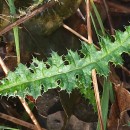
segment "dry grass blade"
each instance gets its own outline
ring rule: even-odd
[[[62,26],[69,31],[84,41],[88,43],[89,43],[88,39],[87,39],[81,35],[71,28],[65,24],[62,25]]]
[[[3,69],[4,72],[7,76],[8,71],[9,71],[2,59],[0,56],[0,64]]]
[[[86,3],[86,9],[87,23],[87,27],[88,35],[88,39],[89,43],[92,43],[92,31],[91,26],[90,13],[90,0],[87,0]]]
[[[62,25],[62,26],[69,31],[78,37],[82,40],[89,44],[91,44],[91,42],[87,39],[74,30],[65,24]],[[94,45],[97,50],[101,50],[100,49],[98,46]]]
[[[93,69],[92,72],[92,78],[94,89],[95,96],[97,107],[98,112],[98,116],[100,124],[100,129],[103,130],[104,130],[103,120],[102,115],[101,107],[99,94],[97,82],[96,73],[95,69]],[[89,44],[90,43],[92,43],[92,31],[91,27],[90,12],[90,0],[87,0],[86,3],[86,8],[87,22],[88,37]]]
[[[30,116],[30,117],[35,125],[36,125],[37,129],[38,130],[42,130],[41,126],[39,124],[33,114],[28,106],[28,105],[25,100],[26,99],[24,99],[20,97],[19,98],[26,111]]]
[[[99,92],[98,87],[96,75],[96,72],[94,68],[92,71],[92,78],[93,82],[94,90],[96,101],[97,106],[98,116],[100,124],[100,129],[103,130],[104,130],[103,120],[101,107],[100,100]]]

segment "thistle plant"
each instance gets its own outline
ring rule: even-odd
[[[108,65],[110,61],[111,62],[116,65],[122,65],[123,63],[123,59],[122,61],[121,55],[123,52],[130,53],[130,26],[128,27],[125,28],[127,29],[123,32],[119,31],[116,32],[114,43],[110,38],[107,37],[101,38],[100,43],[100,47],[101,47],[100,51],[96,50],[94,46],[95,45],[89,45],[83,42],[82,43],[82,47],[80,51],[76,51],[68,50],[68,54],[65,56],[60,56],[55,52],[53,52],[46,62],[40,61],[35,58],[33,58],[32,62],[29,67],[20,63],[14,72],[9,72],[7,77],[6,77],[0,81],[1,82],[0,89],[0,95],[3,96],[17,96],[24,97],[28,94],[36,98],[41,95],[41,90],[44,90],[44,92],[48,91],[49,89],[60,88],[61,90],[65,90],[69,93],[71,93],[73,89],[79,89],[81,93],[82,94],[91,101],[89,102],[94,105],[95,100],[94,97],[93,90],[91,86],[91,73],[92,69],[96,69],[97,73],[100,75],[107,77],[109,73],[110,70]]]

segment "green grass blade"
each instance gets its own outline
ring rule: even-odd
[[[19,35],[18,26],[17,26],[13,28],[14,36],[16,49],[17,59],[17,63],[20,63],[20,53],[19,40]],[[16,13],[15,9],[14,0],[8,0],[10,10],[10,14],[13,15],[17,14]],[[12,21],[15,21],[15,19],[12,19]]]
[[[93,8],[94,12],[96,16],[101,29],[102,33],[102,35],[105,35],[105,31],[102,20],[98,11],[93,1],[94,0],[92,0],[90,1]]]
[[[94,20],[92,13],[90,13],[90,16],[95,30],[98,40],[99,41],[100,41],[99,34]]]
[[[8,127],[4,126],[0,126],[0,130],[19,130],[19,129]]]
[[[19,31],[18,27],[14,27],[13,29],[14,33],[15,43],[16,49],[17,59],[17,63],[20,63],[20,52],[19,39]]]
[[[107,119],[108,111],[109,99],[109,95],[110,87],[113,85],[108,81],[106,81],[104,82],[103,91],[101,103],[102,113],[104,128],[104,130],[106,130]],[[97,130],[100,130],[100,125],[98,120]]]
[[[115,98],[113,88],[111,84],[110,88],[110,92],[109,90],[110,96],[110,102],[113,103],[115,102]]]

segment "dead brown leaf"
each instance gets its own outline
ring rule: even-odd
[[[130,128],[129,124],[130,120],[129,112],[130,110],[130,92],[124,88],[125,87],[118,85],[120,86],[115,86],[114,89],[115,87],[116,102],[112,104],[110,111],[108,122],[108,130],[129,130]]]

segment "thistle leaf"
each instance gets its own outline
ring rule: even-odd
[[[59,87],[61,90],[65,90],[69,93],[71,93],[73,89],[77,88],[80,89],[80,92],[85,95],[89,100],[90,98],[90,103],[94,104],[94,96],[93,92],[91,88],[91,73],[92,69],[96,69],[99,75],[108,76],[109,70],[108,63],[112,61],[115,65],[119,64],[120,66],[123,62],[121,55],[123,52],[130,53],[130,26],[126,28],[125,32],[117,31],[115,36],[115,40],[113,43],[108,37],[102,38],[101,43],[100,41],[101,50],[97,51],[93,45],[87,45],[86,43],[82,42],[82,49],[79,51],[85,56],[81,56],[76,50],[75,52],[70,50],[68,50],[68,54],[63,58],[63,56],[59,56],[56,52],[52,52],[51,56],[46,62],[40,61],[34,58],[29,68],[25,67],[27,66],[20,63],[14,72],[9,72],[8,76],[2,80],[0,82],[1,82],[0,89],[0,95],[5,96],[3,95],[14,96],[19,96],[24,97],[28,94],[34,96],[32,97],[37,98],[41,93],[41,89],[42,89],[47,92],[50,88],[51,89]],[[68,64],[65,64],[65,61],[68,61]]]

